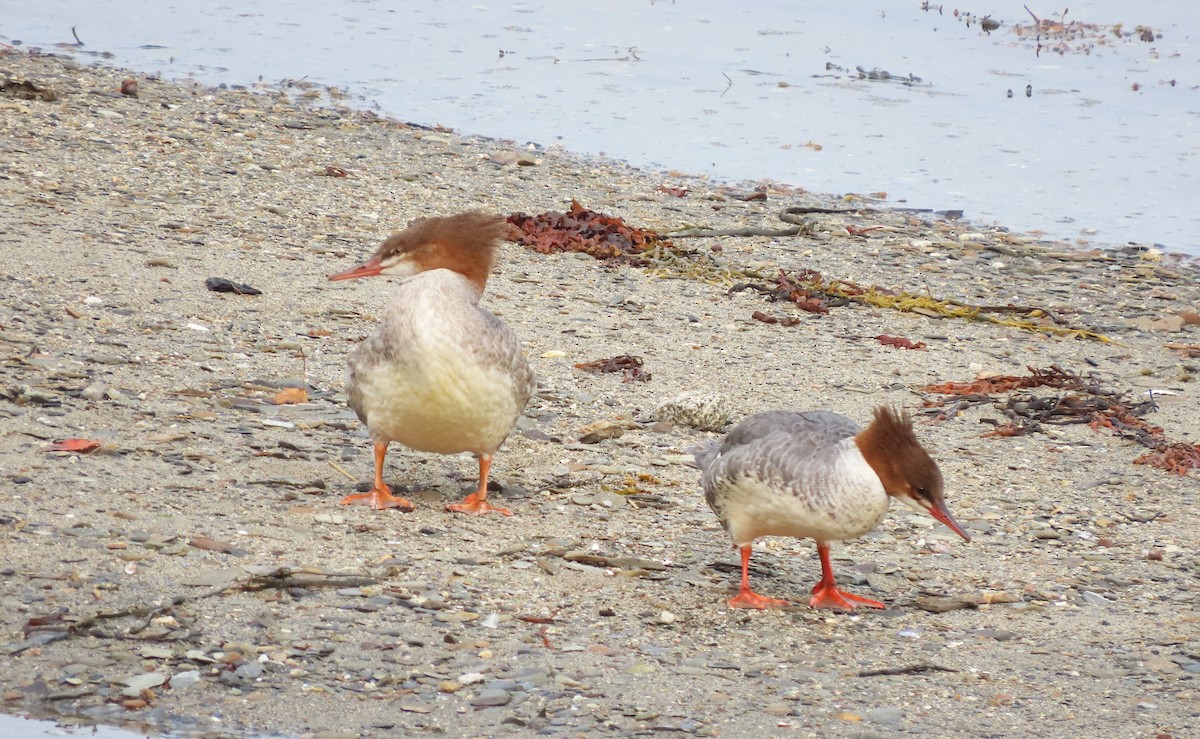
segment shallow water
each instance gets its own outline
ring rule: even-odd
[[[72,26],[86,45],[70,53],[112,52],[111,63],[214,83],[242,84],[300,78],[345,89],[368,105],[400,119],[617,158],[639,166],[703,173],[733,180],[768,178],[822,192],[887,192],[891,203],[964,211],[971,220],[1103,244],[1149,242],[1200,255],[1200,212],[1194,207],[1193,178],[1200,169],[1199,4],[1184,0],[1133,5],[1115,0],[1070,3],[1066,21],[1151,26],[1163,36],[1148,44],[1099,31],[1106,43],[1060,55],[1017,38],[1010,27],[1032,21],[1019,2],[1004,3],[991,15],[1005,24],[988,35],[954,17],[952,6],[925,11],[915,1],[856,4],[825,0],[800,4],[775,0],[752,2],[529,2],[505,5],[337,0],[321,3],[262,0],[251,6],[141,0],[0,0],[3,40],[51,49],[59,42],[73,42]],[[856,67],[921,78],[913,84],[859,79]],[[1062,8],[1029,6],[1048,18]]]
[[[47,739],[65,737],[86,737],[90,739],[138,739],[151,735],[143,733],[136,733],[116,727],[97,725],[63,725],[51,720],[43,720],[0,714],[0,736],[12,739]]]

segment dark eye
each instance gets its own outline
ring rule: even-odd
[[[927,488],[923,487],[917,487],[914,491],[917,496],[920,497],[925,498],[929,497],[929,493]]]

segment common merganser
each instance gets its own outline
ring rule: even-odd
[[[498,243],[508,228],[503,217],[472,211],[449,217],[416,219],[404,230],[387,238],[367,262],[328,278],[333,281],[387,274],[403,278],[375,333],[364,340],[349,356],[346,387],[350,404],[369,431],[374,444],[375,480],[371,492],[346,496],[341,504],[366,503],[378,510],[395,507],[411,511],[411,502],[393,494],[383,480],[383,468],[389,442],[396,441],[414,450],[446,454],[471,452],[479,459],[479,487],[459,504],[446,506],[448,510],[476,514],[493,512],[512,516],[512,512],[486,502],[490,463],[534,391],[535,380],[514,331],[478,304],[496,260]]]
[[[858,537],[879,524],[893,496],[938,520],[969,542],[971,538],[956,522],[943,499],[943,479],[938,467],[915,436],[909,414],[879,406],[866,430],[845,416],[827,411],[771,411],[750,416],[730,431],[723,442],[711,441],[695,450],[706,499],[741,553],[742,575],[739,593],[728,602],[734,608],[776,608],[788,602],[753,593],[748,582],[752,542],[761,536],[784,536],[814,539],[821,559],[822,578],[813,589],[809,607],[853,610],[860,605],[883,609],[885,604],[837,589],[832,571],[829,542]]]

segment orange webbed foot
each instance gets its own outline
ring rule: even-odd
[[[729,608],[752,609],[772,609],[785,607],[789,605],[789,601],[763,596],[747,589],[739,592],[737,596],[731,598],[728,602]]]
[[[839,589],[832,585],[828,586],[819,583],[813,590],[813,594],[808,605],[813,608],[839,609],[852,611],[862,606],[881,609],[887,608],[884,603],[856,595]]]
[[[479,487],[460,503],[445,506],[447,511],[465,513],[475,515],[481,515],[492,512],[498,513],[507,516],[512,516],[513,512],[508,509],[494,506],[487,502],[487,484],[492,458],[490,454],[484,454],[479,457]]]
[[[345,496],[341,501],[341,505],[362,504],[369,505],[376,510],[382,510],[390,508],[397,508],[406,512],[412,511],[414,507],[412,503],[403,497],[395,496],[388,489],[373,488],[370,492]]]
[[[480,498],[473,494],[468,496],[460,504],[451,504],[446,506],[446,511],[465,513],[475,515],[483,515],[487,513],[494,512],[506,516],[511,516],[515,514],[510,510],[505,508],[494,506],[487,502],[486,498]]]

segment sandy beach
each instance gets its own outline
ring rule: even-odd
[[[0,712],[138,727],[151,735],[334,737],[550,735],[863,736],[1188,736],[1200,733],[1200,560],[1195,543],[1196,473],[1179,468],[1200,433],[1198,275],[1194,262],[1140,245],[1105,253],[888,206],[883,197],[814,194],[764,183],[736,186],[419,127],[352,109],[316,90],[224,90],[8,51],[0,55],[0,608],[6,669],[0,670]],[[392,448],[385,478],[417,505],[411,514],[337,504],[372,478],[370,442],[343,396],[346,355],[373,329],[396,284],[388,279],[329,283],[413,218],[478,209],[509,215],[564,211],[574,202],[653,232],[783,230],[786,208],[807,209],[794,236],[680,236],[645,259],[604,262],[582,253],[543,254],[509,241],[482,303],[520,335],[539,387],[492,467],[511,518],[454,516],[442,508],[474,486],[475,461]],[[813,542],[771,538],[756,546],[754,577],[759,590],[797,605],[763,613],[727,609],[738,580],[736,553],[704,500],[687,450],[714,435],[658,411],[683,393],[711,395],[737,420],[759,410],[828,408],[865,423],[876,405],[906,406],[945,477],[948,502],[973,542],[899,505],[866,538],[834,546],[834,566],[847,587],[890,605],[886,611],[838,613],[805,606],[820,571]],[[625,354],[641,358],[648,381],[584,371],[575,365]],[[809,280],[813,311],[780,299],[801,275]],[[208,289],[214,276],[256,288],[257,296]],[[307,403],[274,404],[281,388],[305,387]],[[593,423],[613,438],[580,440]]]

